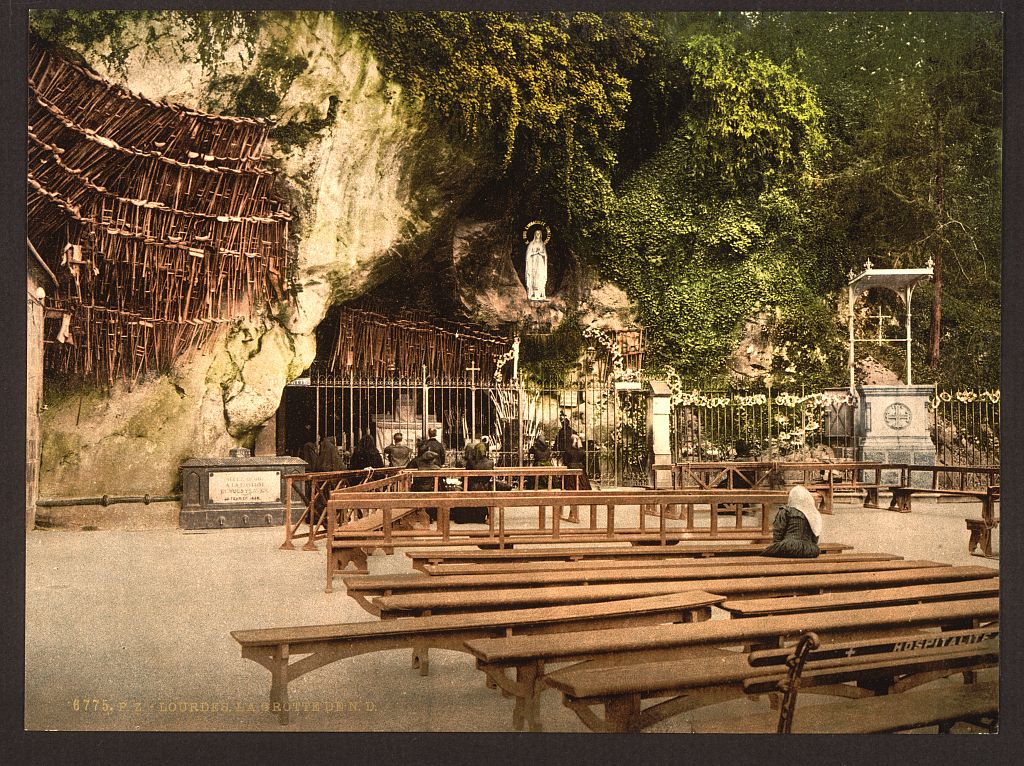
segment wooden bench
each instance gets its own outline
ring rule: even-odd
[[[344,580],[348,595],[372,614],[384,617],[377,606],[377,598],[428,592],[436,595],[516,589],[528,595],[531,590],[558,587],[577,592],[605,584],[626,584],[664,581],[685,582],[712,580],[717,583],[728,577],[730,581],[760,579],[764,588],[788,575],[802,577],[866,572],[870,573],[931,568],[941,566],[935,562],[873,559],[838,562],[815,560],[769,559],[764,563],[748,564],[746,560],[727,562],[713,559],[674,567],[631,569],[595,569],[471,575],[433,576],[418,574],[349,577]],[[587,600],[581,591],[579,598]]]
[[[948,489],[936,489],[928,487],[920,487],[896,485],[891,485],[887,488],[892,494],[889,510],[902,513],[908,513],[912,511],[912,497],[916,494],[926,494],[941,497],[961,497],[978,500],[983,504],[983,516],[986,512],[988,507],[999,500],[999,488],[995,486],[984,489],[972,490]]]
[[[686,711],[753,694],[776,693],[789,674],[785,662],[793,647],[781,650],[714,654],[704,657],[600,667],[587,663],[548,674],[544,684],[563,692],[563,702],[593,731],[638,731]],[[802,723],[795,731],[809,731],[807,723],[830,721],[833,733],[847,731],[839,714],[850,706],[862,716],[870,710],[852,704],[890,694],[901,700],[906,690],[957,672],[973,682],[975,672],[998,665],[998,628],[935,633],[916,632],[865,640],[825,643],[809,654],[800,677],[800,690],[854,698],[834,705],[801,707],[794,720]],[[775,730],[780,713],[766,711],[693,725],[694,730],[728,733],[766,733]],[[908,726],[898,717],[894,730],[921,725],[915,717]],[[643,709],[643,699],[665,700]],[[823,717],[809,711],[826,708]],[[595,710],[604,707],[603,718]],[[877,712],[892,709],[884,705]]]
[[[794,717],[791,734],[868,734],[891,733],[937,725],[940,733],[948,731],[952,725],[960,721],[977,722],[983,719],[997,719],[999,704],[999,682],[995,680],[982,683],[966,684],[954,689],[923,690],[803,707]],[[778,713],[728,718],[692,724],[690,728],[691,733],[711,734],[720,733],[746,734],[775,733]]]
[[[744,618],[759,616],[869,607],[873,606],[911,604],[999,595],[999,578],[992,578],[921,585],[793,597],[740,600],[727,600],[719,606],[733,617]]]
[[[523,608],[572,603],[595,602],[664,594],[699,589],[729,597],[810,594],[833,591],[856,590],[994,577],[999,573],[988,567],[954,567],[926,562],[916,562],[923,568],[909,568],[891,571],[876,571],[835,574],[811,574],[749,577],[599,584],[583,587],[567,586],[501,589],[497,590],[440,590],[371,597],[372,608],[384,619],[400,616],[461,613],[512,608]]]
[[[552,665],[601,661],[617,665],[681,659],[692,655],[693,647],[725,649],[729,647],[778,648],[786,638],[794,638],[807,631],[813,631],[826,640],[846,640],[905,633],[920,628],[970,629],[998,619],[999,603],[997,597],[968,600],[749,618],[741,620],[712,620],[697,624],[652,626],[644,630],[603,630],[545,636],[533,636],[472,640],[467,642],[466,647],[477,659],[477,665],[497,686],[516,698],[516,708],[522,712],[513,721],[525,721],[532,730],[540,730],[537,701],[545,674]],[[515,681],[507,674],[515,670]]]
[[[889,465],[877,462],[775,461],[721,461],[717,462],[688,462],[674,464],[672,468],[673,486],[680,488],[689,487],[709,488],[721,485],[732,487],[754,486],[775,489],[789,488],[799,483],[804,485],[818,497],[822,514],[832,514],[834,499],[838,491],[866,492],[864,503],[867,507],[877,506],[879,489],[884,486],[881,481],[882,469],[902,469],[903,465]],[[873,480],[862,481],[862,475],[873,474]]]
[[[413,568],[422,571],[428,565],[543,562],[557,569],[559,562],[571,562],[597,560],[617,560],[675,558],[731,557],[736,556],[758,556],[764,547],[756,543],[746,542],[733,544],[723,543],[702,544],[672,541],[667,545],[625,547],[599,546],[584,548],[546,548],[490,550],[435,550],[406,552],[406,556],[411,559]],[[840,543],[818,543],[822,554],[830,555],[852,549],[851,545]]]
[[[270,705],[283,724],[289,722],[288,684],[300,676],[338,660],[372,652],[409,648],[413,649],[413,663],[422,676],[428,673],[430,648],[465,651],[465,640],[475,638],[544,632],[650,625],[666,622],[685,622],[704,617],[712,604],[720,602],[722,597],[695,591],[647,598],[629,599],[603,603],[496,612],[474,615],[428,617],[315,626],[270,628],[232,631],[231,635],[241,645],[243,658],[253,660],[271,672]]]
[[[619,542],[648,542],[663,545],[680,540],[739,540],[765,542],[771,540],[770,521],[775,508],[785,500],[785,493],[741,490],[697,491],[665,490],[648,491],[632,489],[607,491],[557,490],[514,492],[465,491],[459,492],[361,492],[357,489],[332,493],[328,506],[327,592],[331,592],[334,578],[352,562],[359,572],[367,573],[367,551],[377,548],[478,544],[499,547],[518,544],[559,544],[571,541],[590,543]],[[759,506],[760,519],[756,526],[744,527],[741,516],[733,528],[720,526],[711,508],[720,503],[736,505],[749,504]],[[437,508],[437,529],[398,530],[390,514],[396,509],[420,509]],[[487,507],[488,517],[486,528],[453,530],[449,520],[452,507]],[[380,530],[346,530],[340,520],[380,510],[384,517]],[[590,525],[588,529],[564,528],[561,523],[563,508],[590,505]],[[536,508],[536,526],[512,528],[508,510]],[[638,526],[616,525],[616,507],[639,507]],[[669,508],[683,506],[689,506],[685,526],[669,527],[666,513]],[[708,504],[709,525],[697,526],[694,505]],[[604,526],[597,527],[597,507],[606,508]],[[657,509],[658,521],[647,523],[647,508]]]
[[[992,545],[992,533],[999,523],[999,517],[993,514],[991,519],[964,518],[969,532],[968,553],[975,555],[975,550],[980,545],[983,557],[993,558]]]
[[[592,570],[621,570],[660,569],[690,566],[759,566],[770,567],[797,562],[840,563],[899,560],[903,557],[893,554],[862,552],[858,553],[835,553],[814,559],[788,559],[755,555],[675,558],[666,553],[664,558],[645,557],[639,560],[516,561],[500,563],[423,565],[421,571],[433,577],[443,577],[457,575],[512,574],[531,572],[562,572]]]

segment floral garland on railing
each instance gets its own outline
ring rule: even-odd
[[[495,361],[496,365],[494,375],[494,381],[499,385],[505,382],[503,370],[504,366],[515,358],[517,347],[514,345],[503,354],[497,357]]]
[[[639,379],[638,371],[626,368],[623,362],[623,358],[615,338],[608,333],[593,325],[589,325],[583,332],[584,338],[598,343],[608,351],[611,361],[611,381],[634,381]]]
[[[1000,390],[994,390],[972,391],[946,391],[938,392],[928,400],[928,405],[930,409],[935,410],[943,403],[949,403],[955,401],[962,403],[970,403],[981,401],[996,404],[1000,403]]]
[[[772,420],[780,430],[769,440],[774,444],[791,448],[806,443],[808,435],[821,429],[828,409],[837,409],[843,405],[852,406],[858,402],[856,393],[835,391],[798,394],[788,392],[747,394],[708,394],[697,389],[685,390],[682,379],[675,370],[670,368],[666,373],[665,378],[670,390],[670,400],[673,406],[704,408],[747,407],[774,405],[781,410],[772,414]]]

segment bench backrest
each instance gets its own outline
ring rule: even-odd
[[[676,490],[649,491],[630,489],[608,491],[540,490],[513,492],[474,491],[446,492],[362,492],[356,488],[332,493],[327,506],[328,543],[332,547],[366,547],[375,543],[387,548],[414,539],[421,541],[434,539],[449,544],[453,536],[450,515],[452,507],[484,507],[488,509],[488,528],[484,530],[457,530],[460,538],[479,538],[502,545],[509,539],[537,538],[538,542],[558,541],[566,537],[613,541],[631,534],[654,540],[684,539],[697,536],[707,539],[769,539],[772,514],[776,506],[785,500],[785,493],[747,490],[686,491]],[[561,509],[575,504],[605,507],[605,522],[600,529],[596,525],[584,530],[561,527]],[[737,514],[737,527],[718,528],[718,513],[709,510],[719,503],[737,507],[752,503],[759,509],[760,519],[756,527],[743,527],[742,514]],[[395,530],[395,509],[437,510],[436,529]],[[506,514],[511,508],[538,508],[537,526],[511,528]],[[354,516],[367,515],[378,510],[383,514],[379,526],[375,523],[372,529],[344,529],[341,522]],[[689,506],[689,520],[685,528],[669,529],[665,510],[673,506]],[[616,524],[616,506],[640,506],[639,526]],[[707,503],[708,527],[698,527],[693,520],[693,506]],[[659,519],[649,522],[644,510],[655,509]]]
[[[805,684],[834,683],[968,666],[976,668],[998,663],[998,628],[926,634],[918,633],[854,641],[825,642],[808,654],[802,675]],[[706,656],[602,667],[578,666],[555,672],[547,680],[548,684],[576,698],[604,697],[633,692],[657,696],[658,692],[741,683],[749,694],[775,691],[789,673],[785,663],[795,647],[790,646],[780,650],[745,652],[708,662]]]

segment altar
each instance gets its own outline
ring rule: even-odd
[[[428,414],[425,424],[421,409],[418,391],[398,391],[391,411],[375,413],[374,418],[376,425],[376,446],[382,453],[384,448],[391,444],[395,433],[403,433],[403,442],[415,450],[416,437],[425,436],[425,429],[433,428],[437,430],[438,436],[444,442],[441,423]]]

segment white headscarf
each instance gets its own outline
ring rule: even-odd
[[[822,519],[814,495],[802,485],[797,485],[791,489],[788,499],[788,505],[800,511],[806,518],[815,536],[820,537],[822,526]]]

